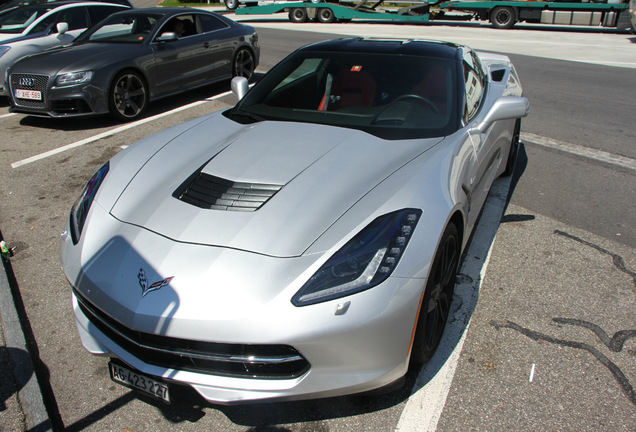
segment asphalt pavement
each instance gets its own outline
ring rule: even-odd
[[[0,382],[0,409],[2,420],[0,431],[17,431],[26,430],[36,432],[52,430],[48,413],[44,404],[38,380],[23,328],[29,324],[23,308],[19,292],[12,289],[9,280],[14,280],[9,258],[2,257],[2,262],[5,271],[0,271],[0,374],[3,378]]]
[[[419,387],[416,383],[411,399],[406,402],[398,431],[419,430],[409,422],[414,418],[439,430],[470,430],[474,424],[461,422],[480,417],[483,430],[548,429],[563,429],[564,424],[587,423],[587,430],[636,431],[636,403],[634,386],[636,374],[636,347],[630,339],[636,332],[634,309],[636,302],[636,251],[625,245],[564,224],[522,207],[509,205],[502,217],[495,220],[498,228],[492,249],[486,249],[490,266],[480,286],[469,316],[462,327],[466,341],[459,359],[458,372],[444,388],[446,405],[443,412],[430,414],[420,392],[433,387],[429,381]],[[2,259],[7,272],[0,271],[0,398],[0,431],[43,431],[52,430],[36,371],[46,374],[46,366],[39,361],[36,344],[30,339],[29,323],[12,271],[10,259]],[[516,402],[518,416],[501,416],[503,400]],[[570,376],[567,385],[559,387],[555,376]],[[582,393],[589,395],[581,406],[576,395]],[[511,308],[504,310],[497,306],[504,301]],[[560,289],[568,285],[567,295]]]

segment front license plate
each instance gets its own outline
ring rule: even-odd
[[[170,398],[168,386],[145,375],[114,363],[109,362],[109,367],[111,379],[116,382],[140,391],[164,402],[170,403]]]
[[[30,90],[16,89],[15,92],[15,98],[34,100],[42,100],[42,95],[40,91]]]

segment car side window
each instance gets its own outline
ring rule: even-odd
[[[30,30],[29,34],[34,34],[39,33],[45,31],[53,24],[57,22],[58,13],[54,13],[45,18],[40,21]],[[57,33],[57,30],[55,26],[53,26],[50,31],[50,33]]]
[[[485,77],[482,71],[481,64],[472,51],[466,51],[463,56],[463,62],[465,86],[465,95],[464,122],[467,123],[473,119],[481,106],[485,89]]]
[[[93,25],[101,21],[109,16],[114,13],[124,10],[124,8],[111,6],[93,6],[88,8],[89,15],[90,19],[90,24]]]
[[[57,22],[65,22],[69,25],[69,30],[75,30],[88,28],[89,26],[88,16],[86,7],[76,7],[64,10],[60,12]]]
[[[228,25],[220,19],[211,15],[198,14],[200,24],[201,32],[204,33],[218,30],[223,29],[228,27]]]
[[[159,34],[163,34],[169,32],[174,32],[179,38],[183,38],[194,35],[198,33],[195,22],[194,15],[192,14],[188,14],[186,15],[180,15],[171,19],[164,25]]]

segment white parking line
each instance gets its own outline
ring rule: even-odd
[[[521,141],[525,143],[532,144],[553,149],[594,160],[625,168],[636,171],[636,159],[631,158],[571,143],[561,141],[529,133],[521,133]]]
[[[133,122],[124,125],[97,135],[48,151],[10,164],[14,169],[61,153],[96,141],[111,136],[142,124],[144,124],[175,113],[186,110],[205,103],[211,101],[224,97],[231,94],[229,91],[215,96],[191,103],[157,115]]]
[[[472,316],[476,306],[480,287],[486,273],[496,235],[505,206],[512,177],[496,179],[487,199],[472,239],[465,254],[465,258],[460,269],[448,321],[440,345],[432,358],[421,370],[396,427],[396,432],[435,432],[449,393]]]
[[[14,113],[8,113],[6,114],[0,115],[0,119],[9,117],[17,115]]]

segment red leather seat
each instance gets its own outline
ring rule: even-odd
[[[333,81],[330,94],[333,102],[329,104],[329,109],[333,110],[346,107],[366,107],[373,106],[377,89],[377,85],[373,77],[368,72],[358,71],[353,68],[342,70],[337,73]]]
[[[421,96],[429,100],[434,103],[442,114],[446,113],[448,102],[447,100],[448,94],[447,80],[445,71],[443,67],[439,65],[433,65],[426,74],[425,78],[418,83],[411,91],[413,94]]]

